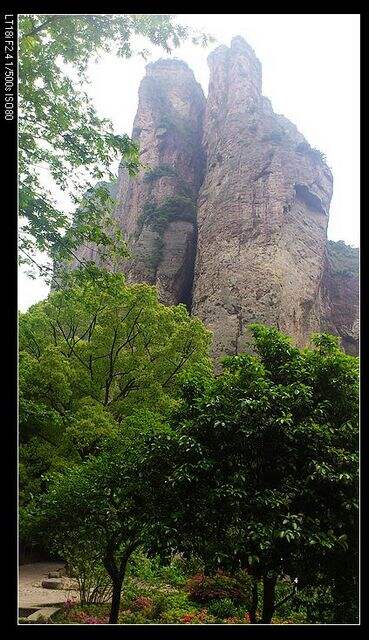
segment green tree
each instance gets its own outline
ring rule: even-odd
[[[78,464],[88,455],[98,453],[105,439],[125,428],[125,419],[139,408],[165,413],[177,404],[179,377],[192,370],[207,370],[211,366],[207,352],[211,336],[199,320],[190,317],[184,306],[166,307],[158,302],[155,289],[147,285],[125,285],[124,275],[108,273],[93,266],[88,269],[78,269],[65,275],[64,286],[20,316],[19,325],[20,362],[19,367],[20,397],[20,459],[22,466],[21,499],[25,504],[35,493],[45,489],[45,474],[71,463]]]
[[[132,43],[138,35],[145,37],[149,45],[158,45],[168,53],[190,37],[195,42],[207,43],[207,36],[190,32],[185,26],[176,25],[172,15],[54,15],[21,14],[19,18],[19,198],[21,221],[20,260],[29,265],[38,265],[37,252],[45,252],[57,261],[73,254],[82,241],[114,246],[117,241],[110,227],[113,223],[106,211],[108,189],[100,189],[100,205],[95,208],[84,208],[84,215],[73,222],[58,208],[46,181],[53,183],[80,205],[82,196],[91,185],[109,176],[111,162],[120,155],[131,176],[139,169],[139,151],[136,143],[127,136],[114,134],[111,122],[98,116],[85,90],[89,62],[98,59],[102,53],[113,52],[125,59],[135,54]],[[50,271],[47,266],[40,270],[46,276]],[[42,175],[45,170],[48,181],[43,180]]]
[[[257,622],[259,581],[263,588],[261,623],[270,623],[276,608],[276,582],[285,575],[297,580],[297,590],[321,584],[328,585],[339,605],[330,615],[337,618],[339,608],[346,610],[346,622],[353,622],[357,574],[358,390],[358,360],[340,350],[337,338],[325,335],[313,336],[312,348],[299,349],[274,328],[252,324],[256,353],[226,357],[222,374],[217,377],[193,376],[183,387],[184,400],[181,409],[174,415],[172,437],[158,435],[148,443],[142,471],[156,477],[159,484],[165,474],[167,491],[162,497],[163,509],[158,522],[156,537],[157,548],[172,548],[202,557],[209,572],[220,568],[233,571],[247,568],[254,580],[253,601],[250,613],[253,622]],[[295,586],[289,596],[296,597]],[[342,566],[347,572],[342,580]]]
[[[108,450],[98,456],[90,458],[64,475],[55,478],[47,493],[38,499],[24,511],[21,523],[21,530],[24,536],[34,540],[41,536],[48,539],[48,547],[58,552],[71,566],[78,567],[81,563],[81,554],[94,563],[101,579],[101,568],[110,577],[112,588],[112,597],[109,624],[117,624],[122,590],[128,562],[133,552],[140,546],[146,543],[154,513],[154,504],[147,499],[149,479],[143,478],[135,464],[140,439],[136,438],[136,442],[122,446],[118,438]],[[82,571],[87,563],[83,558]],[[86,592],[85,599],[90,596]]]

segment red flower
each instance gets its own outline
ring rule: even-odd
[[[184,614],[181,619],[181,622],[186,624],[192,622],[192,621],[195,617],[195,614],[189,613],[188,614]]]

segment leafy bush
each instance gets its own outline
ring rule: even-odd
[[[177,172],[175,168],[169,165],[163,164],[153,168],[147,171],[144,178],[145,182],[152,182],[162,177],[177,177]]]
[[[163,614],[171,608],[171,604],[166,594],[160,593],[155,596],[151,609],[151,615],[152,619],[156,619],[160,618]]]
[[[110,578],[99,559],[98,555],[94,549],[86,547],[82,540],[81,544],[78,539],[71,539],[63,545],[60,549],[62,556],[67,563],[69,575],[75,577],[77,581],[80,600],[81,604],[96,604],[106,602],[110,600],[112,593],[112,587]]]
[[[162,616],[169,611],[175,611],[179,614],[188,610],[191,605],[189,602],[187,594],[183,592],[164,592],[162,591],[154,593],[152,590],[151,595],[151,605],[146,614],[151,619],[156,620],[161,619]],[[131,604],[130,608],[132,608]]]
[[[186,583],[187,576],[184,574],[182,566],[174,561],[172,561],[169,565],[161,567],[160,572],[160,576],[162,580],[171,585],[176,587],[180,587]]]
[[[152,598],[151,598],[147,596],[138,596],[138,597],[134,599],[131,605],[131,609],[134,611],[144,611],[150,609],[152,606],[153,602]]]
[[[216,622],[215,617],[211,614],[205,609],[200,610],[202,611],[196,612],[190,612],[186,613],[181,617],[180,622],[183,624],[210,624]]]
[[[122,612],[119,616],[119,624],[143,624],[148,623],[148,620],[142,612],[132,612],[131,610],[127,610]]]
[[[249,591],[247,583],[235,577],[230,576],[223,573],[219,573],[213,576],[206,576],[202,574],[197,574],[190,579],[187,584],[187,589],[191,600],[200,603],[206,603],[215,600],[229,599],[233,602],[240,603],[245,603],[249,601]]]
[[[77,604],[69,599],[64,604],[62,608],[53,617],[53,623],[62,624],[106,624],[108,621],[108,605],[94,604],[85,605]]]
[[[139,218],[138,223],[140,230],[145,225],[155,230],[162,235],[168,223],[176,219],[185,220],[193,222],[195,218],[195,206],[192,199],[188,196],[167,197],[162,204],[158,205],[152,201],[146,202],[143,208],[143,212]]]
[[[218,618],[226,618],[235,616],[237,612],[237,609],[233,601],[229,598],[224,598],[217,600],[215,600],[209,604],[208,609],[211,614]]]
[[[186,558],[180,555],[176,555],[171,562],[171,566],[174,566],[179,573],[184,577],[189,578],[199,573],[203,573],[203,561],[195,556],[193,556]]]
[[[284,136],[284,131],[275,130],[271,132],[262,137],[263,141],[268,141],[277,143],[282,141]]]
[[[133,561],[130,566],[130,575],[134,576],[143,581],[153,584],[158,584],[163,582],[172,586],[180,586],[184,585],[188,576],[194,572],[191,571],[186,574],[184,572],[184,566],[179,558],[175,558],[167,565],[162,565],[158,556],[151,558],[147,557],[144,553],[140,551],[135,554]]]

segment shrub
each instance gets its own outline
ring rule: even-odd
[[[94,604],[106,602],[110,600],[112,593],[112,587],[110,578],[100,560],[95,549],[87,548],[83,542],[78,540],[76,536],[61,546],[62,555],[67,564],[69,575],[74,577],[77,581],[80,600],[81,604]]]
[[[182,615],[189,612],[196,612],[196,607],[189,602],[187,594],[183,592],[179,592],[175,593],[159,593],[154,596],[152,605],[150,611],[150,618],[153,620],[161,620],[167,623],[172,622],[179,622]]]
[[[119,616],[119,624],[144,624],[149,622],[142,612],[132,612],[131,610],[127,610],[122,612]]]
[[[151,609],[151,615],[152,619],[157,619],[161,617],[163,613],[169,610],[171,605],[166,595],[161,593],[155,596]]]
[[[131,609],[134,611],[144,611],[149,609],[152,607],[153,601],[151,597],[145,596],[141,595],[143,596],[139,596],[134,599],[131,605]]]
[[[263,141],[268,141],[277,143],[282,141],[284,136],[284,131],[274,130],[271,132],[263,136]]]
[[[328,241],[327,248],[329,264],[332,272],[338,275],[352,275],[357,277],[359,274],[359,249],[346,244],[344,241]]]
[[[67,601],[67,605],[63,607],[64,611],[59,612],[55,617],[55,622],[59,623],[70,622],[68,623],[87,624],[106,624],[108,621],[108,614],[106,606],[96,605],[92,605],[82,606],[78,603],[77,605]]]
[[[147,182],[152,182],[162,177],[177,177],[177,172],[175,168],[169,165],[162,164],[147,171],[143,179]]]
[[[197,574],[190,579],[187,584],[187,589],[191,600],[200,603],[206,603],[215,600],[221,600],[225,598],[229,599],[233,602],[240,603],[245,603],[249,601],[249,590],[248,583],[244,578],[241,582],[240,578],[230,576],[222,573],[219,573],[213,576],[206,576],[202,574]]]
[[[179,620],[180,624],[210,624],[216,621],[215,617],[209,613],[207,609],[203,609],[200,611],[188,611],[181,616]]]
[[[197,557],[193,556],[186,558],[180,555],[176,555],[172,560],[171,564],[183,577],[190,578],[190,577],[203,572],[203,561]]]
[[[215,600],[209,604],[208,609],[211,614],[218,618],[227,618],[235,616],[237,612],[237,609],[233,601],[229,598],[223,598],[219,600]]]
[[[190,197],[181,195],[182,196],[170,197],[166,198],[162,204],[158,205],[154,201],[145,202],[142,213],[138,220],[139,228],[141,228],[145,225],[155,230],[162,235],[166,227],[169,222],[175,219],[194,221],[195,217],[195,205]]]
[[[178,587],[183,586],[186,582],[186,577],[182,571],[181,566],[172,561],[168,566],[164,566],[160,568],[160,578],[165,582],[173,586]]]

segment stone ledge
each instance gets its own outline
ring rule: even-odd
[[[44,606],[35,611],[28,616],[24,617],[19,617],[19,623],[22,624],[43,623],[51,621],[52,616],[61,608],[59,607],[54,607]]]

